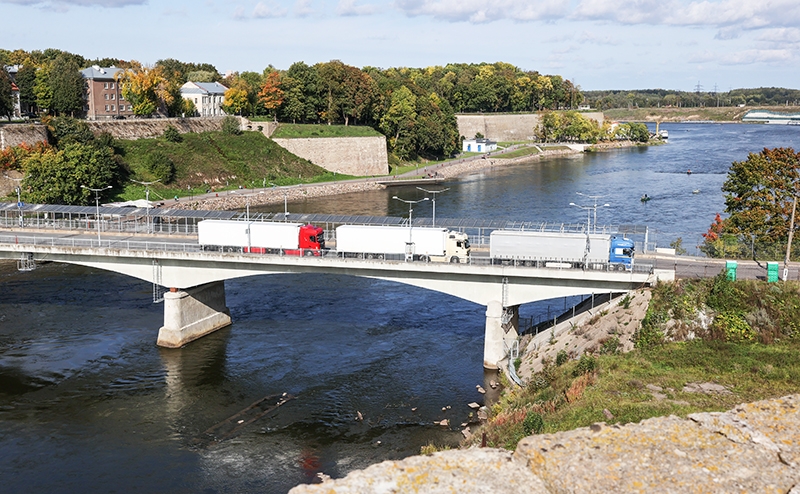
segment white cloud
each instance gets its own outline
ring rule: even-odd
[[[371,15],[377,12],[377,8],[373,5],[367,4],[356,4],[356,0],[340,0],[336,10],[336,14],[343,16],[356,16]]]
[[[253,10],[252,17],[257,19],[268,18],[276,18],[285,17],[287,13],[286,9],[272,2],[266,4],[263,2],[259,2]]]
[[[699,52],[690,57],[688,61],[691,63],[716,63],[720,65],[739,65],[766,64],[792,61],[794,57],[791,50],[785,49],[767,49],[763,50],[755,49],[729,53],[716,53],[708,51]]]
[[[800,28],[776,28],[774,29],[767,29],[763,31],[758,39],[764,42],[782,44],[791,44],[800,43]]]
[[[294,13],[299,17],[306,17],[311,15],[314,13],[314,9],[312,8],[310,0],[297,0],[294,7]]]
[[[579,40],[581,43],[597,45],[618,45],[621,43],[619,41],[614,39],[608,35],[599,35],[589,31],[583,31],[580,35]]]
[[[497,0],[492,2],[485,0],[396,0],[395,7],[409,16],[431,16],[437,19],[455,22],[485,23],[501,20],[530,21],[552,19],[562,17],[568,13],[569,3],[561,0],[538,0],[534,2],[526,0]]]

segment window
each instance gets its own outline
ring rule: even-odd
[[[115,105],[111,105],[111,111],[114,112],[115,110]]]
[[[119,100],[122,101],[124,100],[124,97],[121,93],[119,96]]]
[[[109,105],[105,105],[105,111],[108,112],[109,110]]]
[[[110,89],[114,89],[115,88],[115,84],[112,82],[110,85]]]
[[[128,111],[132,111],[132,105],[128,105]]]
[[[115,95],[113,92],[110,96],[112,97],[109,99],[114,100],[115,100]]]
[[[107,100],[109,99],[109,95],[106,93],[104,93],[104,99]]]
[[[104,89],[108,89],[109,87],[108,82],[104,83]]]

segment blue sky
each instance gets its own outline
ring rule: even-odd
[[[91,58],[114,57],[151,64],[163,58],[212,63],[221,71],[261,71],[269,64],[283,70],[298,60],[311,64],[336,59],[357,67],[422,67],[457,62],[508,62],[526,70],[565,76],[586,90],[660,88],[693,91],[699,83],[705,91],[764,86],[800,88],[800,0],[253,0],[173,0],[0,0],[0,47],[11,50],[59,48]]]

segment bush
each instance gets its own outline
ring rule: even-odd
[[[556,363],[557,367],[562,365],[568,361],[568,355],[566,351],[565,350],[560,350],[557,354],[556,359]]]
[[[594,372],[597,366],[595,358],[587,354],[583,354],[580,358],[577,366],[574,372],[574,376],[578,376],[589,373]]]
[[[542,416],[538,413],[531,411],[529,411],[523,421],[523,430],[525,435],[528,436],[532,434],[540,434],[543,430],[544,426],[544,422]]]
[[[172,161],[165,153],[159,150],[157,150],[147,155],[146,162],[148,171],[153,174],[153,176],[163,184],[171,183],[175,179],[176,169],[175,165]]]
[[[179,143],[183,141],[183,138],[178,130],[174,126],[170,125],[163,131],[163,136],[167,141],[175,143]]]
[[[239,119],[231,115],[224,117],[222,124],[222,132],[233,135],[239,135],[243,132],[240,130]]]

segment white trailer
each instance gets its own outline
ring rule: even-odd
[[[210,246],[256,248],[276,250],[284,249],[298,249],[299,237],[299,230],[303,225],[299,223],[276,223],[227,220],[203,220],[198,223],[199,245]]]
[[[441,228],[415,227],[413,228],[394,226],[343,225],[336,228],[336,250],[345,257],[388,258],[404,256],[409,260],[428,260],[440,262],[468,262],[469,244],[466,234]],[[410,239],[411,245],[408,251]]]
[[[490,235],[490,258],[504,260],[518,260],[528,263],[543,261],[555,267],[569,267],[584,263],[584,258],[586,254],[586,263],[608,263],[612,237],[600,234],[584,234],[504,230],[495,230]]]

